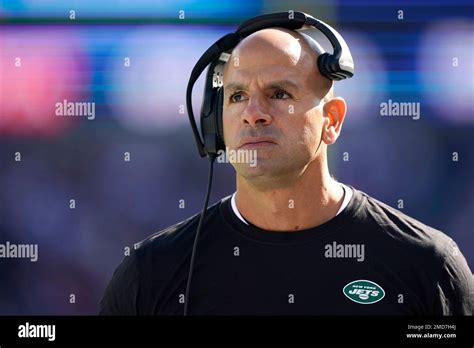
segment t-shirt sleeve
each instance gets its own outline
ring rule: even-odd
[[[447,247],[441,272],[437,285],[435,302],[436,310],[436,314],[441,315],[473,315],[474,309],[474,280],[472,272],[469,267],[464,256],[460,251],[456,243],[452,239]]]
[[[139,315],[138,307],[139,291],[139,276],[137,264],[137,256],[135,251],[133,250],[130,255],[125,257],[115,271],[108,285],[102,298],[99,303],[99,315]]]

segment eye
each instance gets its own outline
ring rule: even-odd
[[[242,96],[241,92],[237,92],[233,94],[229,97],[230,102],[233,103],[237,103],[241,101],[242,101]]]
[[[287,99],[291,97],[288,93],[282,90],[277,90],[279,91],[276,91],[272,98],[273,99]]]

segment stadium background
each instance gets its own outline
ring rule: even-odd
[[[354,79],[335,84],[335,92],[348,101],[348,113],[340,139],[330,150],[330,171],[338,180],[354,186],[395,207],[403,200],[402,211],[448,234],[458,243],[470,266],[474,269],[474,237],[473,233],[474,191],[473,169],[474,93],[474,8],[471,1],[264,1],[158,1],[152,0],[118,1],[2,0],[0,4],[0,243],[38,243],[40,256],[37,262],[18,259],[0,259],[0,314],[95,314],[100,297],[115,268],[124,256],[124,248],[163,228],[176,223],[200,211],[205,193],[207,161],[199,158],[183,108],[187,81],[194,63],[209,45],[247,18],[269,12],[293,10],[304,11],[335,26],[348,42],[357,65]],[[235,191],[234,172],[229,164],[216,164],[211,203]],[[54,104],[65,100],[75,102],[95,102],[95,119],[56,116]],[[397,102],[420,102],[421,118],[380,116],[380,104],[389,100]],[[194,107],[199,108],[202,95],[202,79],[195,88]],[[15,152],[21,152],[21,162],[15,161]],[[343,161],[343,152],[349,152],[349,161]],[[130,161],[124,161],[124,152],[130,153]],[[70,199],[75,199],[75,209],[70,209]],[[453,161],[453,152],[458,152],[458,161]],[[70,294],[75,294],[75,303],[70,303]],[[178,208],[182,198],[186,208]],[[14,66],[20,56],[21,67]]]

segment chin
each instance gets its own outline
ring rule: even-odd
[[[259,159],[254,167],[248,163],[236,163],[232,164],[235,169],[237,174],[242,177],[248,180],[259,178],[266,178],[270,179],[284,175],[291,171],[287,163],[283,166],[277,163],[273,160],[261,160]]]

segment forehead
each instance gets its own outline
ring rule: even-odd
[[[288,68],[283,66],[274,65],[266,66],[260,65],[249,68],[229,69],[224,75],[224,86],[229,89],[238,85],[243,85],[245,86],[252,82],[257,82],[255,83],[266,85],[271,82],[276,81],[281,81],[285,80],[297,84],[305,78],[299,71],[293,67]]]
[[[242,41],[233,51],[224,68],[224,83],[236,80],[248,80],[253,78],[257,78],[263,80],[268,80],[274,77],[299,79],[312,70],[317,68],[315,66],[316,59],[308,50],[304,41],[294,33],[285,30],[275,29],[266,29],[253,34]]]

